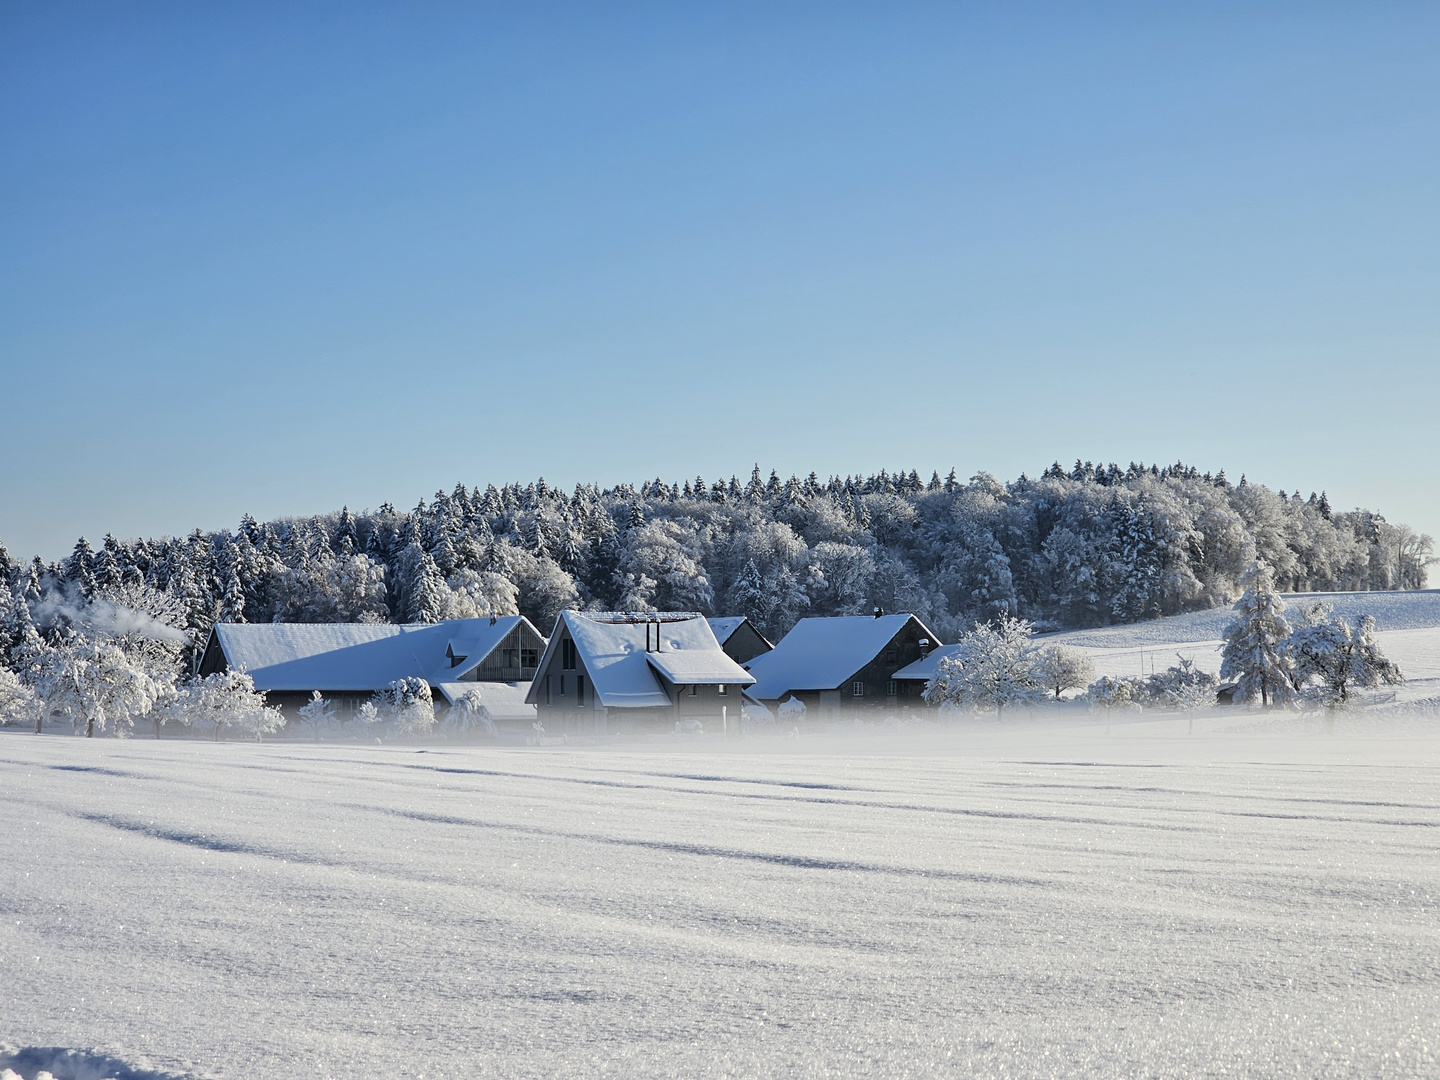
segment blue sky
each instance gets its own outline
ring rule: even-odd
[[[1035,474],[1055,459],[1185,461],[1379,511],[1440,536],[1436,414],[1440,354],[1440,8],[1430,5],[707,5],[243,5],[5,3],[0,10],[0,536],[15,555],[61,556],[80,534],[157,535],[274,516],[414,501],[444,486],[545,478],[557,484],[747,474],[753,462],[786,474],[908,468]]]

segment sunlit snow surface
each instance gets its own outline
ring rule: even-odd
[[[158,1070],[225,1077],[890,1076],[1437,1076],[1440,1063],[1440,728],[1435,721],[1337,722],[1335,735],[1230,714],[1220,718],[1115,721],[968,722],[948,732],[578,750],[256,744],[0,735],[0,785],[7,815],[0,836],[0,1038],[18,1047],[79,1047]]]

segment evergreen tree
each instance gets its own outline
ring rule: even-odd
[[[410,561],[413,568],[406,592],[406,604],[403,621],[410,624],[421,623],[429,624],[442,621],[446,616],[449,605],[449,591],[433,557],[417,547],[412,547]]]
[[[94,575],[94,553],[87,539],[82,536],[77,542],[65,566],[65,579],[74,586],[82,597],[89,598],[94,594],[97,584]]]
[[[1293,665],[1284,647],[1292,629],[1283,614],[1284,604],[1275,585],[1272,570],[1258,559],[1241,579],[1246,591],[1235,605],[1235,615],[1224,632],[1225,643],[1222,655],[1221,678],[1236,681],[1234,700],[1237,704],[1258,699],[1263,707],[1289,704],[1294,700]]]

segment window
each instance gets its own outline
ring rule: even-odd
[[[864,682],[860,680],[855,680],[852,685],[852,696],[857,698],[864,697]]]
[[[583,707],[585,703],[585,683],[584,676],[576,676],[576,701],[577,707]]]
[[[551,676],[547,675],[545,679],[545,703],[548,705],[552,704],[552,689]]]
[[[893,697],[897,696],[897,683],[894,679],[887,682],[887,696]]]
[[[562,673],[559,678],[559,696],[564,697],[566,693],[565,675]]]
[[[698,684],[692,684],[690,687],[690,696],[694,697],[698,695]]]
[[[726,684],[717,684],[717,692],[719,696],[726,696],[728,691]]]
[[[521,648],[521,666],[532,668],[537,666],[538,662],[538,652],[534,647]]]
[[[892,645],[885,650],[884,655],[884,662],[887,664],[893,664],[897,658],[897,651],[896,647]]]
[[[576,658],[576,648],[573,639],[567,638],[561,642],[562,662],[562,670],[573,670],[577,667]]]

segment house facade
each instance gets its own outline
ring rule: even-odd
[[[851,715],[880,717],[924,704],[914,683],[896,679],[896,673],[929,653],[938,643],[933,633],[913,614],[863,616],[802,619],[771,651],[756,657],[745,666],[757,681],[746,695],[772,709],[793,696],[805,704],[807,720],[837,720]]]
[[[738,733],[745,689],[755,680],[724,652],[705,618],[694,612],[563,612],[558,618],[525,701],[536,707],[540,723],[549,734],[602,735],[671,731],[696,725],[705,732]]]

